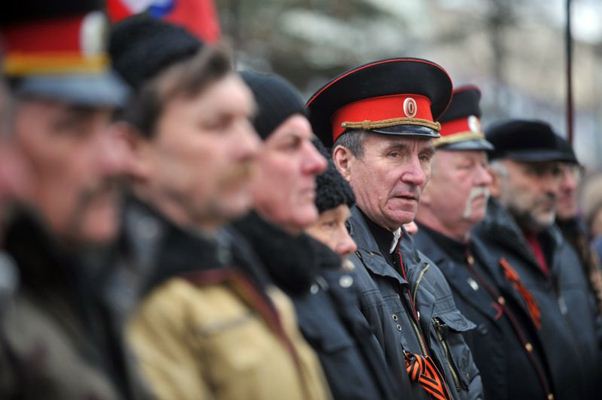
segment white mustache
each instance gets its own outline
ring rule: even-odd
[[[472,204],[473,200],[478,197],[484,196],[486,201],[490,198],[490,191],[488,187],[473,187],[470,192],[466,202],[465,207],[463,214],[463,218],[467,219],[471,216],[473,211]]]

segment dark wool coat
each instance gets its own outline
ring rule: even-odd
[[[490,256],[498,263],[503,257],[516,270],[525,286],[533,295],[541,312],[541,328],[539,332],[552,375],[556,399],[597,399],[600,395],[599,386],[602,381],[600,343],[595,321],[595,304],[578,258],[571,246],[565,241],[555,226],[538,235],[550,269],[550,275],[545,275],[540,268],[522,232],[509,213],[493,200],[489,205],[487,218],[477,227],[474,234],[483,241]]]
[[[489,258],[486,250],[478,239],[473,239],[469,245],[456,242],[421,225],[418,233],[414,236],[416,247],[429,256],[439,267],[447,279],[453,291],[455,302],[461,312],[477,325],[476,329],[465,334],[465,338],[472,351],[476,364],[480,371],[486,398],[490,400],[514,399],[519,400],[546,399],[548,394],[553,394],[547,363],[540,350],[541,347],[535,326],[520,297],[507,280],[501,279],[500,275],[490,273],[489,268],[500,268]],[[472,263],[469,267],[468,256]]]
[[[1,398],[12,398],[79,399],[87,398],[104,399],[130,398],[133,392],[125,375],[121,374],[119,366],[124,360],[122,350],[111,346],[111,339],[97,299],[92,293],[92,284],[86,275],[82,264],[62,251],[38,219],[25,211],[9,226],[6,236],[6,250],[14,258],[20,274],[20,286],[12,306],[7,310],[3,323],[3,335],[15,378],[15,387],[11,395]]]

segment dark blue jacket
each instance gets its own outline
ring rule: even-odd
[[[489,206],[487,218],[476,227],[474,235],[482,240],[487,248],[487,252],[497,265],[503,257],[519,273],[521,280],[534,297],[541,312],[541,327],[539,333],[545,354],[550,366],[556,398],[561,400],[576,399],[600,399],[599,385],[602,381],[601,366],[602,358],[595,320],[595,304],[576,253],[564,240],[556,227],[552,227],[539,235],[551,273],[546,276],[540,268],[522,232],[510,214],[493,200]]]
[[[407,379],[404,360],[403,350],[424,355],[429,354],[443,373],[453,399],[482,399],[483,395],[481,379],[469,349],[463,338],[462,333],[474,328],[474,324],[467,320],[457,309],[449,286],[437,266],[415,249],[409,235],[404,235],[401,244],[401,252],[408,275],[408,280],[404,279],[397,269],[386,260],[370,230],[362,213],[354,206],[350,223],[350,230],[358,248],[352,260],[356,266],[357,283],[362,311],[375,332],[378,339],[383,347],[390,366],[401,379]],[[408,301],[404,296],[405,288],[409,288],[418,310],[420,327],[408,314]],[[429,398],[417,384],[412,384],[415,398]],[[424,332],[421,336],[417,331]]]
[[[487,400],[502,400],[506,399],[525,400],[546,399],[553,391],[546,361],[542,353],[535,325],[517,292],[498,274],[492,274],[489,270],[493,263],[482,243],[477,239],[472,240],[470,244],[462,244],[421,226],[414,238],[417,247],[434,261],[445,275],[453,291],[456,303],[461,312],[477,325],[476,329],[467,333],[465,337],[480,371]]]

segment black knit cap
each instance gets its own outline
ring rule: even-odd
[[[532,162],[555,161],[575,162],[576,160],[574,153],[567,150],[567,146],[562,143],[563,139],[558,136],[549,124],[543,121],[535,120],[510,120],[493,125],[486,130],[486,139],[493,144],[495,149],[489,153],[490,159],[509,159],[522,162]]]
[[[304,103],[298,90],[282,77],[274,74],[267,74],[249,70],[241,71],[241,76],[253,93],[256,102],[258,107],[257,114],[253,123],[256,130],[260,137],[264,140],[268,138],[281,123],[294,114],[306,115],[304,107]]]
[[[320,140],[316,138],[312,141],[318,150],[328,161],[328,166],[327,170],[316,178],[316,192],[315,203],[319,213],[335,208],[343,204],[352,207],[355,203],[355,197],[349,184],[337,170],[329,153]]]
[[[202,48],[203,44],[199,39],[182,27],[151,17],[146,14],[140,14],[128,18],[115,25],[111,31],[109,46],[109,52],[116,70],[136,91],[149,79],[152,78],[168,66],[192,56]]]

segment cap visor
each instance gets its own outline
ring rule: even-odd
[[[43,75],[26,77],[18,82],[15,90],[17,95],[41,97],[65,102],[71,104],[75,104],[89,106],[108,106],[116,107],[123,106],[127,99],[129,91],[127,87],[120,79],[110,72],[106,72],[101,74],[80,74],[58,75]]]
[[[468,140],[451,143],[443,144],[437,147],[438,150],[459,151],[468,151],[472,150],[477,151],[481,150],[484,151],[490,151],[494,149],[494,147],[491,143],[484,139],[474,139],[472,140]]]
[[[440,137],[439,133],[435,130],[428,127],[416,125],[396,125],[396,126],[374,129],[370,129],[369,132],[372,132],[386,135],[405,136],[425,138],[431,138],[435,139]]]

